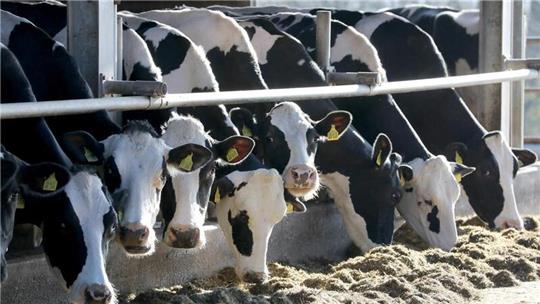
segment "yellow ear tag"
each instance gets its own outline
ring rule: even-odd
[[[16,209],[24,209],[25,207],[25,202],[24,198],[20,195],[19,195],[16,207]]]
[[[84,148],[84,153],[85,157],[88,162],[94,162],[98,161],[98,159],[94,154],[94,153],[85,147]]]
[[[57,188],[58,182],[55,176],[55,173],[52,173],[44,182],[42,188],[42,190],[51,192],[56,190]]]
[[[382,164],[382,151],[379,151],[378,155],[377,156],[376,162],[377,166],[381,166]]]
[[[216,203],[216,204],[220,202],[221,198],[220,191],[219,192],[219,187],[217,187],[216,190],[214,198],[214,203]]]
[[[330,129],[328,133],[327,134],[327,140],[330,141],[334,141],[338,140],[339,136],[339,132],[336,129],[335,125],[333,124],[332,124]]]
[[[293,213],[294,211],[294,207],[291,203],[287,203],[287,214]]]
[[[460,154],[456,151],[455,154],[455,162],[459,164],[463,164],[463,160]]]
[[[249,128],[244,125],[242,129],[242,131],[241,131],[243,136],[252,137],[253,135],[253,134],[250,128]]]
[[[193,153],[189,153],[184,159],[182,159],[179,165],[179,168],[184,170],[185,171],[191,171],[193,166],[193,162],[192,157],[193,157]]]
[[[235,149],[237,148],[230,148],[227,153],[226,156],[227,161],[230,162],[237,158],[239,155],[237,150]]]

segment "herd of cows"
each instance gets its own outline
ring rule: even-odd
[[[1,225],[2,282],[7,277],[5,256],[15,223],[32,223],[42,228],[44,254],[68,291],[70,302],[113,303],[117,297],[104,269],[109,241],[116,239],[130,258],[153,254],[157,237],[153,228],[160,211],[166,225],[161,240],[173,248],[200,248],[205,245],[204,224],[208,218],[216,218],[236,259],[236,274],[248,283],[267,279],[266,256],[271,229],[288,213],[306,211],[305,201],[314,198],[323,184],[341,214],[350,238],[363,251],[393,242],[395,209],[429,245],[449,251],[457,241],[454,207],[456,203],[470,203],[477,215],[493,228],[524,228],[517,208],[512,182],[519,168],[535,163],[537,156],[529,150],[510,148],[499,131],[486,131],[467,108],[462,98],[454,89],[331,100],[253,104],[227,109],[223,105],[123,113],[123,128],[113,122],[105,111],[78,115],[1,121],[2,202]],[[235,8],[216,6],[205,9],[184,8],[133,13],[123,11],[123,80],[165,80],[171,93],[199,92],[319,86],[326,85],[324,74],[313,61],[315,53],[315,11],[279,7]],[[377,12],[332,10],[330,70],[341,72],[378,71],[382,81],[437,77],[477,70],[478,12],[416,6]],[[92,94],[66,47],[66,6],[58,2],[27,3],[1,2],[1,103],[91,98]]]

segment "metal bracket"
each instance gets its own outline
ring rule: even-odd
[[[157,81],[129,81],[107,80],[103,80],[101,84],[102,86],[102,91],[103,95],[111,95],[115,94],[119,95],[136,96],[142,96],[161,97],[167,95],[167,87],[166,83]]]
[[[344,73],[330,72],[327,75],[327,79],[329,84],[336,85],[361,84],[370,86],[377,85],[381,83],[381,77],[379,73],[375,72],[348,72]]]
[[[511,70],[527,68],[532,69],[540,70],[540,58],[517,59],[512,59],[504,58],[504,66],[506,70]]]

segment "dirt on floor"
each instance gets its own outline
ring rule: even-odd
[[[211,278],[195,280],[185,284],[167,288],[158,288],[136,295],[123,295],[119,303],[132,304],[153,303],[157,304],[174,303],[468,303],[480,300],[480,289],[517,286],[520,281],[540,281],[540,216],[525,218],[525,230],[508,229],[497,231],[489,230],[478,218],[458,219],[459,243],[449,252],[427,247],[408,226],[401,227],[395,234],[395,245],[376,248],[364,255],[350,258],[334,265],[320,261],[294,266],[275,263],[268,265],[272,277],[263,284],[249,284],[238,281],[232,268],[226,268]]]

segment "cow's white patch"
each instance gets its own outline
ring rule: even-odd
[[[121,178],[120,189],[127,191],[127,196],[123,210],[123,214],[120,217],[120,224],[123,228],[130,224],[139,224],[149,228],[149,234],[146,245],[152,248],[147,254],[152,254],[156,237],[153,229],[159,209],[161,194],[161,189],[164,185],[159,181],[162,174],[164,158],[169,150],[162,139],[153,137],[150,133],[136,130],[114,135],[113,135],[102,141],[105,147],[104,156],[106,158],[113,156]]]
[[[235,188],[245,181],[246,185],[235,191],[234,196],[230,197],[229,196],[223,197],[217,205],[216,211],[218,216],[218,221],[228,243],[236,258],[236,264],[235,269],[238,276],[243,277],[247,272],[267,274],[266,258],[268,247],[268,242],[273,228],[286,214],[286,205],[283,195],[284,190],[282,180],[278,172],[274,169],[257,169],[259,170],[243,172],[236,171],[226,176],[233,182]],[[246,211],[249,218],[248,226],[253,236],[253,246],[251,255],[247,256],[240,254],[233,242],[232,231],[232,227],[228,220],[228,213],[230,209],[232,217],[236,216],[241,211]],[[260,189],[265,189],[265,195],[260,196]]]
[[[257,54],[258,62],[261,66],[262,65],[267,63],[267,54],[273,46],[276,40],[282,36],[278,35],[272,35],[262,28],[256,25],[251,22],[244,21],[239,23],[244,27],[253,27],[255,30],[255,32],[251,39],[251,42]]]
[[[473,74],[478,72],[478,70],[476,69],[471,68],[467,61],[463,58],[460,58],[456,61],[455,66],[456,75],[464,75]]]
[[[404,15],[407,14],[407,18],[410,18],[416,11],[422,7],[426,7],[425,5],[419,4],[411,4],[403,7],[400,13]]]
[[[329,194],[333,198],[336,205],[344,220],[348,234],[356,245],[364,252],[366,252],[378,245],[369,239],[365,220],[354,210],[354,208],[350,192],[350,184],[349,177],[337,172],[327,174],[322,174],[321,177],[322,183],[330,190]]]
[[[458,25],[465,29],[467,34],[472,36],[479,33],[480,21],[480,16],[478,10],[464,10],[457,12],[453,12],[449,11],[440,13],[437,17],[444,15],[447,15],[453,18]]]
[[[351,27],[348,27],[348,29],[337,36],[334,46],[331,49],[331,64],[333,65],[339,62],[345,57],[350,55],[353,60],[358,60],[367,65],[370,71],[379,73],[382,81],[386,80],[386,73],[382,66],[381,62],[376,49],[374,47],[366,37]]]
[[[452,168],[444,156],[436,156],[425,160],[417,158],[406,164],[412,167],[414,176],[412,181],[408,182],[405,187],[413,190],[410,192],[405,191],[402,200],[396,207],[405,219],[422,238],[432,246],[438,247],[444,250],[450,250],[455,244],[457,240],[457,229],[455,223],[455,217],[454,208],[460,193],[460,187],[453,175]],[[432,213],[434,207],[437,207],[437,213],[436,217],[439,222],[439,233],[435,232],[429,228],[428,214]]]
[[[68,45],[67,44],[67,27],[63,27],[53,38],[53,39],[60,43],[64,46]]]
[[[305,59],[301,59],[297,61],[297,65],[300,66],[301,66],[305,63]]]
[[[102,244],[104,232],[103,218],[110,210],[111,206],[102,190],[102,183],[98,177],[83,171],[73,175],[64,190],[72,205],[81,227],[86,248],[86,260],[84,266],[69,290],[69,298],[72,303],[85,303],[84,298],[84,292],[86,287],[93,284],[105,285],[113,295],[114,293],[113,288],[108,278],[105,268],[106,257],[104,255]]]
[[[161,70],[155,64],[152,59],[151,55],[145,42],[135,31],[131,29],[123,30],[123,62],[125,73],[126,79],[130,79],[130,77],[134,69],[135,64],[139,63],[142,66],[148,69],[149,72],[155,74],[157,82],[162,80]]]
[[[172,183],[174,189],[176,206],[174,215],[169,224],[169,229],[172,227],[181,228],[198,228],[203,231],[202,227],[204,223],[206,208],[202,208],[198,201],[199,183],[199,177],[201,168],[188,173],[181,172],[175,170],[171,173]],[[206,147],[205,140],[211,140],[205,132],[202,123],[193,117],[183,116],[173,113],[173,115],[167,124],[167,127],[162,137],[166,144],[172,148],[187,144],[197,144]],[[205,235],[201,232],[198,247],[205,245]]]
[[[381,13],[370,16],[366,16],[355,24],[354,27],[355,28],[370,39],[374,31],[382,24],[389,21],[393,20],[396,16],[390,13]]]
[[[511,227],[523,229],[523,221],[518,211],[515,196],[513,184],[513,155],[511,149],[506,143],[501,133],[485,138],[485,141],[487,146],[496,159],[499,170],[499,182],[503,192],[504,201],[501,213],[495,218],[494,222],[496,227],[501,228]]]

